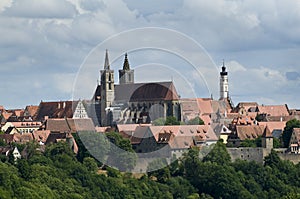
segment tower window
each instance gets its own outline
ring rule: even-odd
[[[111,83],[109,83],[109,90],[113,89],[112,88]]]

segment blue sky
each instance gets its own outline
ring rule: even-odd
[[[97,81],[97,72],[103,67],[104,49],[99,44],[114,35],[136,28],[151,27],[168,28],[179,32],[193,39],[200,44],[216,66],[220,67],[224,58],[229,71],[230,93],[235,104],[241,101],[256,101],[261,104],[288,104],[290,108],[300,108],[299,96],[300,74],[300,2],[292,0],[281,1],[277,0],[213,0],[209,1],[193,0],[171,0],[161,1],[155,0],[149,1],[117,0],[111,1],[89,0],[0,0],[0,7],[0,94],[0,104],[7,108],[22,108],[26,105],[37,104],[41,101],[58,100],[67,100],[72,98],[74,82],[78,83],[75,78],[81,66],[88,67],[89,60],[97,69],[94,75],[80,81],[81,86],[92,93]],[[186,84],[194,88],[198,97],[209,97],[211,92],[218,98],[218,89],[214,88],[208,91],[194,83],[188,76],[193,76],[193,72],[189,70],[189,64],[165,52],[159,54],[157,50],[134,51],[129,46],[137,41],[132,37],[119,43],[117,51],[115,46],[104,46],[112,51],[111,56],[112,67],[116,70],[122,66],[122,55],[125,51],[129,51],[129,62],[139,75],[136,80],[141,81],[147,79],[168,80],[173,79],[180,93],[185,97],[195,97],[186,92]],[[217,85],[219,79],[208,77],[211,72],[200,67],[206,63],[199,62],[200,68],[205,77],[207,83]],[[185,70],[186,74],[180,82],[180,78],[163,69],[179,67],[176,74],[183,74],[180,70]],[[194,58],[200,51],[184,50],[185,57]],[[90,57],[92,50],[98,46],[97,53]],[[175,44],[179,47],[184,47],[185,42]],[[217,75],[218,71],[213,67],[213,73]]]

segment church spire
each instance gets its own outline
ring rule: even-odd
[[[130,67],[129,62],[127,57],[127,53],[125,53],[125,57],[123,66],[123,70],[127,70],[125,71],[130,70]]]
[[[104,70],[110,70],[110,66],[108,56],[108,51],[106,48],[105,59],[104,66]]]
[[[227,75],[227,74],[224,58],[223,60],[222,71],[221,70],[220,75],[225,76],[223,75]]]

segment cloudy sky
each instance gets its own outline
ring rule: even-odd
[[[37,104],[41,101],[60,100],[68,100],[74,96],[74,85],[78,85],[83,90],[87,90],[86,96],[91,94],[97,82],[98,71],[103,67],[104,52],[107,47],[110,51],[112,68],[116,70],[121,67],[124,52],[128,52],[131,66],[136,70],[137,81],[150,80],[160,81],[173,80],[180,94],[184,97],[210,97],[210,93],[218,99],[218,72],[224,59],[229,72],[230,94],[235,104],[241,101],[256,101],[261,104],[288,104],[290,108],[300,108],[300,56],[300,1],[290,0],[281,1],[277,0],[213,0],[209,1],[193,0],[153,0],[149,1],[115,0],[0,0],[0,104],[7,108],[22,108],[26,105]],[[160,37],[153,33],[153,38],[148,38],[152,30],[146,27],[162,28],[162,32],[166,29],[173,32],[170,37],[167,32],[161,33]],[[133,31],[129,37],[124,32],[143,29],[147,31],[141,34]],[[201,79],[194,73],[193,68],[199,68]],[[115,37],[120,34],[119,40],[115,39],[112,43],[106,42]],[[185,37],[181,40],[176,37],[176,33]],[[146,40],[154,45],[142,45]],[[82,76],[86,71],[90,71],[90,76]],[[186,92],[189,88],[195,89],[193,93]],[[197,49],[190,41],[202,47]],[[77,94],[76,98],[86,98]],[[160,44],[153,41],[161,40]],[[197,78],[200,83],[194,82]],[[159,45],[164,45],[161,50]]]

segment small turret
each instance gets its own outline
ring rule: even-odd
[[[130,69],[130,65],[128,60],[128,56],[126,52],[124,61],[123,65],[123,69],[121,70],[119,70],[119,84],[129,84],[134,83],[134,70],[132,70]]]

